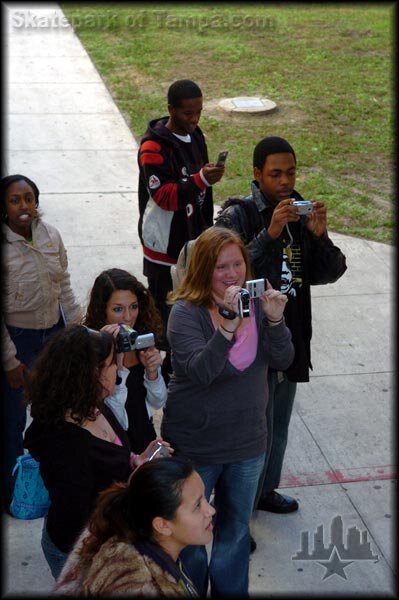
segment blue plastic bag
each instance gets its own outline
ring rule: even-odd
[[[13,470],[13,475],[17,472],[12,500],[10,506],[10,511],[13,516],[19,519],[34,519],[42,517],[47,514],[50,503],[50,499],[39,470],[39,463],[28,453],[18,457],[16,464]]]

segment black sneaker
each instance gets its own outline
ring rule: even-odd
[[[256,542],[252,536],[250,534],[250,554],[251,554],[256,550],[257,546]]]
[[[296,511],[299,507],[298,502],[294,498],[273,491],[262,497],[258,500],[257,509],[260,510],[276,513],[288,513]]]

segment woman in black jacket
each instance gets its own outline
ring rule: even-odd
[[[36,361],[29,376],[25,392],[27,401],[31,406],[32,421],[25,434],[24,445],[40,464],[40,471],[50,496],[51,504],[43,526],[42,547],[46,559],[55,578],[59,575],[66,558],[95,505],[98,493],[116,481],[126,481],[132,469],[147,460],[148,454],[158,441],[153,441],[145,454],[137,455],[131,453],[128,437],[111,410],[102,401],[113,392],[116,380],[115,347],[113,337],[107,332],[98,332],[81,325],[73,325],[59,332],[50,340]]]

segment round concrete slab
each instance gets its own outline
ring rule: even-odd
[[[255,97],[243,96],[241,97],[236,97],[223,99],[219,102],[218,106],[228,112],[252,114],[267,113],[272,112],[277,107],[276,103],[264,97]]]

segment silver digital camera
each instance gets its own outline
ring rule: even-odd
[[[238,306],[238,311],[240,318],[250,317],[250,300],[253,298],[257,298],[262,295],[266,288],[266,282],[264,278],[260,279],[254,280],[247,280],[245,284],[246,287],[241,289]]]
[[[297,214],[301,215],[305,215],[309,214],[313,212],[313,204],[311,201],[305,200],[294,200],[291,205],[297,208]]]
[[[124,324],[120,324],[120,330],[116,339],[116,349],[117,353],[124,353],[136,350],[142,350],[155,345],[154,333],[139,335],[137,331]]]

